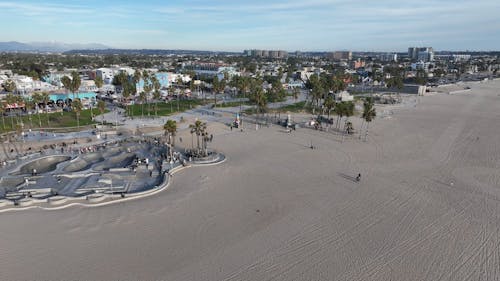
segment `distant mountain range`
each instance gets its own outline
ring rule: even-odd
[[[115,49],[108,48],[104,49],[84,49],[86,50],[78,49],[74,49],[63,53],[68,54],[99,55],[112,55],[116,54],[125,55],[241,55],[241,52],[214,51],[194,50],[185,50],[177,49],[179,50],[157,49]]]
[[[83,44],[72,44],[57,42],[40,42],[24,43],[13,41],[8,42],[0,42],[0,52],[63,52],[76,49],[87,50],[104,49],[108,49],[109,47],[102,44],[95,43]]]

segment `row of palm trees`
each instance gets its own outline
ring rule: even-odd
[[[37,114],[38,120],[38,124],[39,128],[42,128],[41,112],[45,112],[46,116],[47,127],[50,127],[50,122],[49,113],[47,105],[50,101],[50,95],[45,92],[36,92],[32,94],[31,98],[23,98],[19,95],[7,94],[5,101],[7,103],[0,103],[0,114],[2,115],[2,119],[3,129],[6,130],[5,122],[5,118],[4,114],[7,110],[6,104],[24,103],[26,110],[35,110]],[[82,101],[78,98],[75,98],[71,104],[72,110],[76,113],[77,125],[79,130],[80,117],[83,107]],[[103,114],[105,110],[105,101],[99,100],[97,104],[99,111]],[[13,114],[10,114],[11,124],[11,128],[15,128],[14,122],[14,118]],[[15,123],[22,124],[22,120],[20,119]],[[20,118],[20,115],[16,115],[16,118]],[[31,121],[31,115],[29,115],[30,123]],[[33,127],[32,123],[30,127]]]
[[[207,144],[211,139],[207,130],[207,123],[197,120],[194,123],[189,125],[190,133],[192,137],[192,155],[200,157],[204,157],[208,155]],[[177,122],[174,120],[167,120],[163,127],[164,130],[164,134],[167,139],[167,143],[170,149],[169,148],[170,157],[174,156],[173,155],[173,148],[175,145],[175,138],[177,131]],[[196,151],[194,145],[194,135],[196,135]]]

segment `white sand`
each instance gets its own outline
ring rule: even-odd
[[[58,211],[32,210],[0,214],[0,280],[343,280],[500,280],[500,95],[500,82],[474,84],[471,92],[453,95],[442,94],[421,98],[416,107],[395,109],[391,119],[378,119],[372,123],[368,143],[351,138],[340,144],[339,137],[304,129],[286,135],[278,127],[242,132],[218,128],[213,145],[227,154],[229,160],[221,165],[187,169],[175,175],[170,189],[155,196],[103,207],[91,208],[76,207]],[[359,171],[364,176],[359,184],[351,180]],[[311,140],[317,149],[308,148]],[[186,136],[183,143],[191,143]]]

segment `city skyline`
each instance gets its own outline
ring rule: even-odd
[[[433,46],[435,50],[496,50],[500,42],[500,21],[497,16],[500,6],[496,1],[482,0],[474,1],[436,1],[424,0],[417,3],[403,3],[399,1],[389,0],[357,5],[345,0],[281,1],[270,3],[259,0],[251,2],[220,0],[210,4],[198,0],[172,1],[165,3],[155,0],[143,1],[139,3],[124,1],[114,1],[100,2],[92,0],[83,2],[51,0],[42,5],[34,1],[0,1],[0,7],[4,12],[4,21],[9,22],[9,28],[4,29],[3,41],[35,42],[40,41],[53,41],[69,43],[100,43],[113,48],[182,49],[224,51],[242,51],[246,49],[271,49],[315,51],[340,50],[375,51],[390,51],[403,52],[410,46]]]

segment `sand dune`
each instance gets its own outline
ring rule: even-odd
[[[500,168],[500,109],[499,82],[471,85],[472,91],[453,95],[440,94],[420,98],[415,107],[396,107],[390,119],[378,119],[371,124],[368,142],[348,138],[342,142],[340,136],[304,129],[286,135],[278,126],[259,130],[231,131],[217,126],[213,145],[226,154],[228,161],[218,166],[191,168],[176,174],[169,189],[155,196],[103,207],[89,208],[76,207],[58,211],[32,210],[0,213],[0,280],[347,280],[500,280],[500,274]],[[362,172],[362,180],[358,183],[351,179]],[[182,142],[190,146],[191,140],[187,134]],[[316,149],[309,148],[312,141]]]

